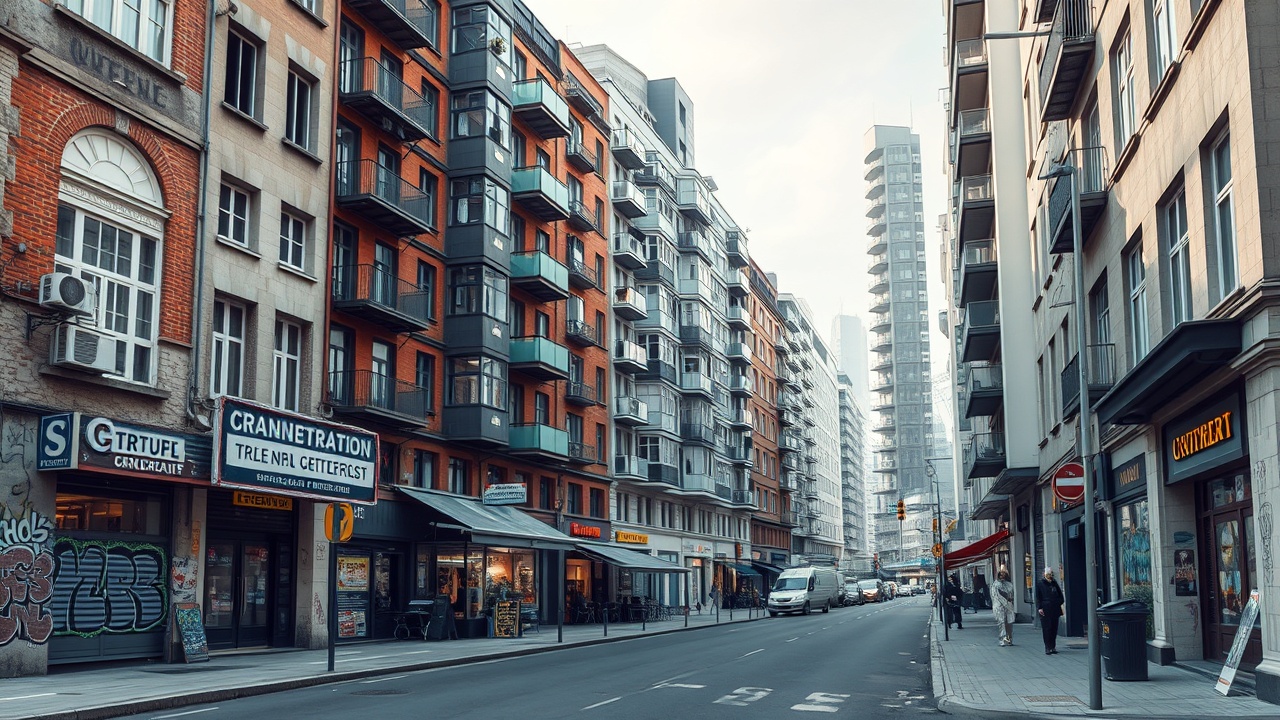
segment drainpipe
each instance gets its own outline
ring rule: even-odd
[[[201,144],[199,160],[198,201],[195,246],[195,301],[193,307],[192,330],[192,348],[185,410],[188,420],[202,430],[212,430],[212,424],[208,417],[200,415],[196,408],[200,373],[203,300],[207,217],[207,178],[209,162],[210,128],[212,96],[211,92],[212,64],[216,19],[219,15],[215,3],[209,2],[206,18],[206,37],[202,87],[204,98],[202,113]]]

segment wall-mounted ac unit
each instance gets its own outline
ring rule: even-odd
[[[69,274],[56,272],[43,275],[40,281],[39,302],[42,307],[50,308],[80,316],[92,316],[96,309],[96,292],[93,284]]]
[[[101,374],[114,372],[116,368],[117,339],[87,328],[69,323],[64,323],[57,326],[50,342],[50,365],[87,372]]]

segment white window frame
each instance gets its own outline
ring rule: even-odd
[[[1119,44],[1113,58],[1113,71],[1115,75],[1118,142],[1121,150],[1125,149],[1136,130],[1136,106],[1131,29],[1126,29],[1125,35]]]
[[[224,181],[220,187],[218,224],[217,225],[217,236],[229,243],[246,248],[250,247],[250,239],[252,232],[252,217],[253,199],[251,193],[240,187]],[[242,201],[243,208],[237,209],[238,201]],[[238,227],[242,228],[240,232],[236,232]]]
[[[242,69],[236,74],[234,90],[232,84],[226,81],[226,73],[224,73],[224,86],[223,103],[237,112],[255,119],[259,116],[258,80],[260,69],[259,57],[261,46],[252,35],[230,28],[228,32],[227,48],[225,61],[229,72],[233,51],[233,41],[239,44],[238,66]],[[245,88],[241,85],[246,80],[243,66],[247,58],[252,64],[248,73],[247,81],[249,85],[246,98]]]
[[[118,39],[131,48],[165,66],[169,66],[170,60],[172,35],[169,31],[172,26],[173,3],[169,0],[65,0],[63,4],[69,10]]]
[[[1219,299],[1224,298],[1237,288],[1238,282],[1235,216],[1233,193],[1233,165],[1230,155],[1230,132],[1225,130],[1210,148],[1211,187],[1214,193],[1213,210],[1215,233],[1214,248],[1218,279]],[[1225,148],[1225,164],[1223,152]]]
[[[287,411],[298,412],[300,408],[301,355],[303,340],[303,330],[301,325],[287,320],[277,319],[275,325],[273,360],[273,386],[272,403],[274,407]]]
[[[310,224],[308,220],[287,210],[282,209],[280,221],[279,248],[279,261],[282,265],[305,273],[310,231]]]
[[[311,129],[312,117],[312,103],[314,95],[314,83],[295,70],[289,69],[287,81],[285,138],[295,145],[308,151],[312,150],[313,133]]]
[[[1129,323],[1130,349],[1132,356],[1131,368],[1149,352],[1149,326],[1146,302],[1146,271],[1140,246],[1130,251],[1124,258],[1128,300],[1127,311]]]
[[[1176,20],[1172,0],[1153,0],[1152,15],[1154,28],[1155,48],[1155,77],[1157,84],[1163,79],[1166,73],[1176,59],[1177,47]]]
[[[1167,239],[1170,286],[1169,291],[1172,326],[1193,319],[1192,302],[1189,230],[1188,223],[1185,189],[1179,189],[1174,198],[1164,209],[1164,225]]]
[[[244,391],[245,341],[248,331],[248,308],[243,304],[223,298],[216,298],[214,302],[213,316],[210,324],[212,336],[210,370],[210,397],[228,396],[241,397]],[[230,326],[230,321],[234,312],[240,312],[240,334],[236,336]],[[234,368],[234,375],[229,372]]]

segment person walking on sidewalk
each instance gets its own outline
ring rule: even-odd
[[[957,574],[953,574],[948,577],[948,581],[943,590],[943,600],[945,604],[948,628],[952,623],[956,624],[957,629],[963,629],[963,620],[960,602],[963,594]]]
[[[1035,590],[1036,603],[1041,621],[1041,625],[1046,655],[1057,654],[1056,641],[1059,619],[1063,613],[1064,597],[1062,590],[1055,578],[1053,568],[1045,567],[1043,573],[1043,578],[1037,582]]]
[[[1002,565],[997,572],[997,579],[992,588],[992,600],[993,614],[997,622],[999,631],[999,646],[1012,646],[1012,625],[1015,619],[1014,604],[1014,589],[1007,569]]]

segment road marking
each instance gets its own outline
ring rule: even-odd
[[[399,676],[394,676],[361,681],[362,684],[371,684],[383,682],[385,681],[401,679],[408,676],[404,675]]]
[[[207,708],[176,713],[157,716],[155,716],[150,720],[164,720],[168,718],[173,718],[201,713],[215,710],[219,707],[213,707],[211,708]]]
[[[747,653],[739,658],[739,659],[747,657],[764,651],[764,649],[762,648]]]
[[[669,683],[668,683],[662,683],[653,687],[655,688],[661,688],[668,687],[672,688],[695,689],[702,689],[707,686],[700,684]]]
[[[816,692],[806,696],[807,703],[803,703],[791,706],[791,710],[817,712],[825,712],[832,713],[837,712],[841,703],[851,695],[846,694],[833,694]]]
[[[744,706],[768,696],[773,690],[769,688],[747,687],[742,687],[737,689],[730,694],[717,699],[713,704],[723,704],[737,706]]]
[[[607,700],[582,708],[583,711],[592,709],[600,707],[617,701],[621,699],[621,697],[616,697],[611,699]]]
[[[793,642],[799,639],[798,637],[794,637],[785,641],[787,643]]]
[[[403,654],[409,655],[426,654],[433,653],[435,651],[429,650],[423,650],[419,651],[411,651]]]
[[[0,701],[8,701],[43,697],[56,695],[58,693],[52,692],[44,693],[0,698]]]

